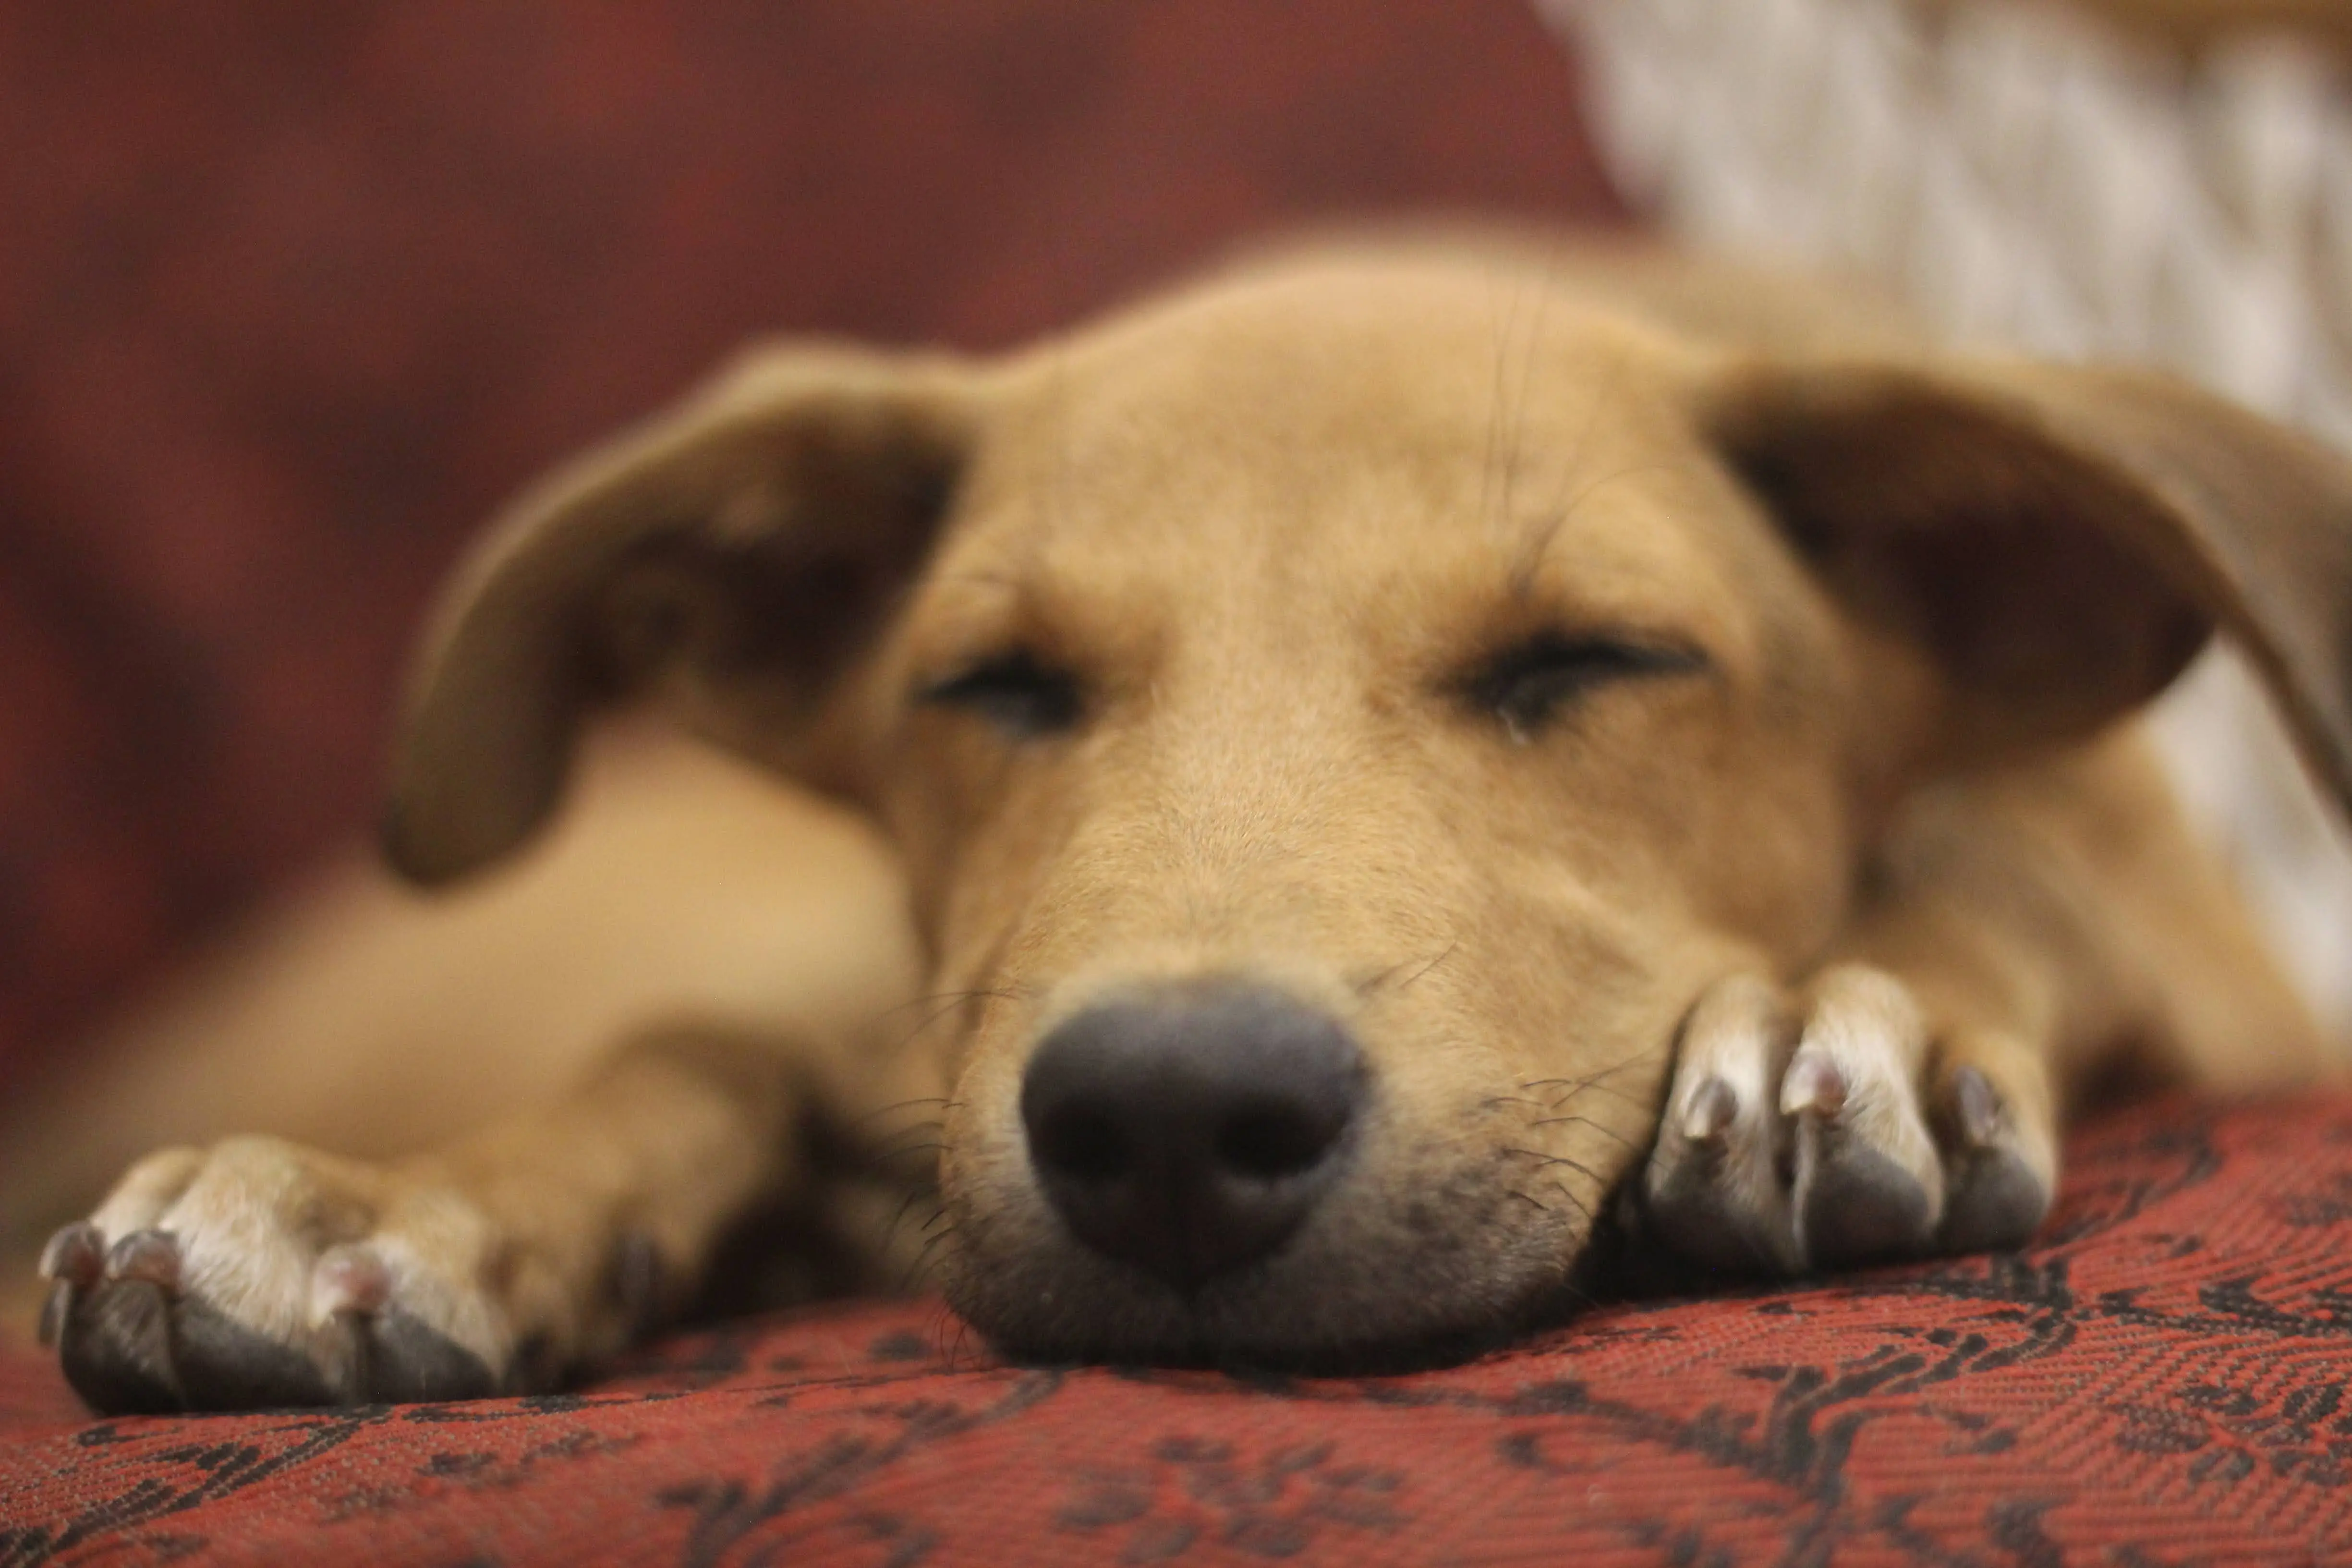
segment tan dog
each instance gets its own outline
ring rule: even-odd
[[[457,1395],[538,1385],[619,1346],[706,1281],[724,1234],[779,1202],[880,1254],[875,1160],[911,1124],[940,1202],[914,1215],[953,1305],[1002,1347],[1033,1356],[1322,1362],[1505,1330],[1557,1303],[1613,1190],[1640,1246],[1766,1273],[2020,1243],[2047,1207],[2063,1108],[2112,1071],[2244,1088],[2321,1072],[2326,1053],[2121,718],[2163,688],[2219,624],[2253,651],[2323,775],[2352,794],[2352,469],[2326,451],[2210,398],[2147,376],[1941,358],[1780,285],[1623,253],[1402,243],[1264,261],[1000,363],[809,345],[774,348],[527,496],[461,574],[429,638],[398,763],[389,850],[408,877],[447,884],[508,856],[551,813],[589,710],[629,696],[878,824],[904,873],[916,960],[892,921],[889,860],[817,806],[668,750],[613,764],[555,858],[440,917],[477,934],[434,948],[429,916],[355,903],[358,937],[281,936],[263,1002],[215,1011],[205,1060],[237,1060],[226,1021],[376,1008],[415,1026],[423,954],[520,1036],[509,986],[552,1009],[575,987],[641,1011],[675,963],[681,1025],[643,1029],[576,1089],[416,1155],[360,1163],[255,1136],[149,1156],[47,1248],[48,1328],[78,1389],[104,1410]],[[118,1137],[89,1099],[43,1109],[48,1144]],[[529,923],[614,933],[552,975]],[[501,931],[505,964],[448,951]],[[919,963],[923,1012],[888,1014]]]

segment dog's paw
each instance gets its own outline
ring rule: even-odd
[[[1656,1142],[1632,1194],[1636,1232],[1694,1261],[1724,1269],[1792,1274],[1851,1264],[2020,1246],[2048,1210],[2055,1177],[2055,1124],[2042,1066],[2021,1046],[1996,1037],[1940,1035],[1900,979],[1878,970],[1852,964],[1824,972],[1797,1005],[1763,980],[1738,975],[1704,994],[1685,1024]]]
[[[106,1414],[470,1398],[516,1388],[527,1355],[499,1281],[517,1268],[494,1223],[457,1190],[396,1172],[339,1160],[269,1138],[240,1138],[203,1150],[165,1150],[136,1164],[89,1220],[69,1226],[51,1238],[41,1263],[51,1286],[40,1333],[58,1347],[68,1381],[94,1409]]]

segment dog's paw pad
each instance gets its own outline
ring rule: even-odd
[[[1937,1218],[1930,1185],[1893,1156],[1858,1138],[1827,1127],[1808,1130],[1800,1136],[1800,1170],[1804,1173],[1796,1207],[1800,1251],[1810,1267],[1829,1268],[1854,1262],[1898,1258],[1924,1251],[1934,1237]]]
[[[483,1357],[408,1311],[394,1309],[373,1317],[366,1342],[370,1397],[392,1403],[481,1398],[498,1394],[503,1381]]]
[[[179,1301],[170,1317],[170,1354],[181,1394],[179,1408],[204,1410],[330,1405],[350,1397],[312,1348],[281,1342],[232,1319],[201,1297]]]

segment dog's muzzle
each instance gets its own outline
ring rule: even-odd
[[[1020,1105],[1034,1169],[1059,1216],[1084,1244],[1186,1293],[1272,1253],[1295,1232],[1338,1177],[1353,1146],[1369,1081],[1362,1053],[1341,1023],[1269,987],[1229,978],[1170,984],[1091,1007],[1058,1026],[1039,1046],[1025,1072]]]

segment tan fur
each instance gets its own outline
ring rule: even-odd
[[[421,668],[388,842],[411,875],[447,881],[500,857],[550,809],[589,710],[625,692],[870,815],[904,879],[838,815],[660,742],[604,757],[558,843],[438,909],[347,883],[284,928],[0,1144],[10,1225],[24,1227],[139,1143],[216,1137],[228,1121],[387,1163],[278,1199],[297,1148],[249,1140],[160,1167],[102,1229],[262,1230],[296,1262],[373,1246],[409,1307],[514,1385],[610,1349],[635,1326],[608,1281],[623,1240],[650,1241],[681,1298],[730,1220],[763,1197],[830,1189],[824,1153],[938,1120],[941,1279],[961,1309],[1006,1344],[1055,1353],[1316,1355],[1509,1323],[1558,1291],[1621,1176],[1662,1245],[1689,1248],[1680,1139],[1720,1139],[1697,1110],[1709,1072],[1759,1074],[1738,1108],[1820,1155],[1867,1145],[1921,1184],[1920,1246],[1973,1244],[1962,1193],[1997,1158],[2049,1189],[2063,1105],[2118,1063],[2238,1089],[2311,1078],[2329,1058],[2120,716],[2161,689],[2218,622],[2252,646],[2323,773],[2352,784],[2345,642],[2352,597],[2351,480],[2331,456],[2184,389],[2138,377],[1940,360],[1883,322],[1786,285],[1628,251],[1404,244],[1266,261],[997,364],[781,348],[525,499],[455,589]],[[1056,1021],[1154,979],[1255,975],[1348,1023],[1380,1086],[1358,1171],[1276,1258],[1182,1301],[1060,1231],[1029,1170],[1014,1100],[1031,1047]],[[1470,697],[1496,658],[1554,631],[1690,654],[1670,672],[1601,681],[1531,726]],[[1084,715],[1071,731],[1018,739],[914,695],[1014,647],[1078,679]],[[1822,1263],[1801,1184],[1741,1201],[1759,1259]],[[240,1311],[331,1369],[350,1323],[303,1300],[299,1325]],[[630,1035],[640,1038],[574,1094],[556,1087]],[[221,1243],[189,1244],[189,1268],[235,1271]],[[1992,1089],[1993,1115],[1956,1088],[1970,1069]]]

